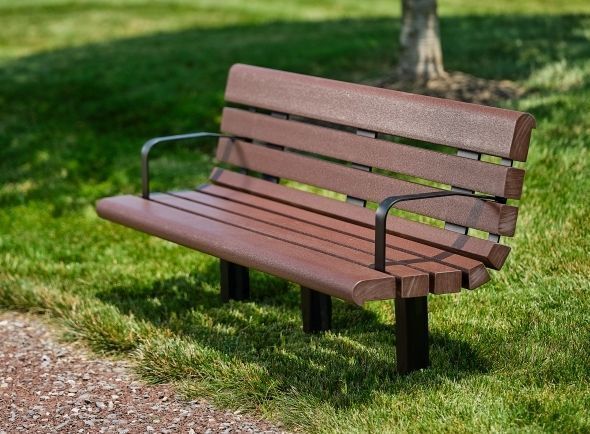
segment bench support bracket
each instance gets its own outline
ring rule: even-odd
[[[230,300],[247,300],[249,297],[249,269],[246,267],[220,259],[220,277],[221,297],[223,302],[227,302]]]
[[[396,339],[397,371],[401,374],[407,374],[413,371],[429,367],[429,342],[427,296],[412,298],[395,298]]]
[[[326,331],[331,328],[332,305],[330,296],[314,290],[301,286],[301,307],[303,323],[303,329],[305,333],[312,333]]]

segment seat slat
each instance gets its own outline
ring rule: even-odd
[[[252,218],[302,233],[325,239],[341,245],[360,250],[371,255],[374,251],[374,242],[371,237],[373,233],[370,229],[351,224],[258,197],[215,186],[202,187],[198,192],[174,192],[173,195],[228,211],[235,214]],[[415,250],[425,253],[421,255],[408,250],[404,251],[390,247],[386,250],[387,260],[395,261],[426,272],[434,273],[447,271],[449,266],[462,271],[464,286],[471,289],[487,281],[489,277],[482,263],[471,259],[448,253],[446,255],[441,250],[426,246]],[[449,285],[439,283],[438,279],[444,279],[444,275],[440,275],[432,282],[431,289],[435,294],[440,286],[443,292]],[[429,264],[445,256],[452,257],[447,261],[441,260],[443,267]],[[234,201],[236,194],[243,196]],[[411,242],[404,240],[406,245]],[[216,190],[220,195],[215,195]]]
[[[119,196],[100,200],[97,204],[97,212],[101,217],[165,239],[224,259],[231,262],[272,274],[299,284],[360,305],[367,301],[396,298],[396,277],[297,245],[259,234],[213,220],[195,215],[152,201],[133,196]],[[327,272],[327,270],[338,270],[338,272]]]
[[[313,212],[280,202],[218,185],[206,184],[199,187],[198,191],[261,209],[266,210],[337,231],[355,236],[373,243],[375,234],[373,229],[358,223],[350,223],[335,217]],[[473,289],[489,281],[489,275],[484,264],[480,261],[427,244],[410,240],[388,233],[386,240],[389,247],[445,264],[463,271],[463,288]]]
[[[206,184],[199,187],[198,191],[246,205],[317,225],[357,237],[374,243],[374,230],[361,224],[348,222],[335,217],[321,214],[269,199],[219,185],[211,184]],[[445,264],[463,271],[463,281],[462,286],[468,289],[473,289],[489,281],[489,275],[484,264],[480,261],[430,245],[400,237],[389,233],[386,240],[389,247]]]
[[[248,176],[216,167],[212,172],[210,178],[213,183],[263,197],[346,221],[363,225],[370,228],[374,227],[375,213],[369,209],[353,206],[347,203],[277,184],[273,184]],[[388,231],[400,237],[426,244],[477,260],[494,269],[500,269],[504,263],[510,251],[510,247],[482,239],[468,236],[393,216],[388,218]]]
[[[232,140],[222,137],[217,148],[217,159],[244,168],[316,186],[348,195],[372,201],[379,202],[389,196],[439,191],[439,189],[356,169],[338,164],[288,152],[277,151],[240,140]],[[501,235],[513,236],[516,223],[517,208],[509,205],[486,202],[476,199],[464,197],[448,197],[401,203],[398,208],[419,214]]]
[[[387,265],[386,270],[387,273],[395,276],[397,287],[396,298],[410,298],[424,296],[425,294],[424,287],[430,287],[429,273],[401,265]]]
[[[295,232],[294,239],[301,241],[305,239],[309,240],[310,236],[329,243],[322,243],[330,250],[322,250],[327,253],[342,254],[344,259],[352,257],[347,253],[348,248],[362,252],[366,255],[358,257],[362,265],[372,266],[373,260],[374,245],[371,241],[323,227],[282,215],[232,202],[224,199],[197,192],[177,192],[172,195],[201,204],[205,204],[242,217],[272,224],[280,228],[276,236],[283,238],[283,232]],[[430,290],[434,293],[442,293],[459,291],[461,285],[460,276],[455,272],[459,269],[393,248],[387,248],[386,253],[388,263],[401,264],[430,274],[431,279]],[[314,247],[317,243],[311,238],[308,247]],[[336,247],[331,245],[336,243]]]
[[[334,129],[291,120],[278,119],[264,114],[226,107],[223,112],[221,128],[226,133],[339,159],[404,174],[480,192],[503,197],[517,199],[521,196],[524,177],[524,170],[460,157],[430,150],[367,137]]]
[[[531,133],[536,121],[530,114],[520,112],[372,87],[246,65],[236,64],[230,70],[225,95],[226,101],[325,121],[356,128],[446,145],[461,149],[522,161],[526,161]]]
[[[241,227],[245,229],[305,247],[368,267],[373,264],[373,255],[361,249],[363,241],[352,237],[339,234],[324,228],[317,227],[313,228],[300,222],[283,219],[252,210],[250,215],[246,216],[197,202],[195,196],[186,195],[182,193],[177,193],[173,196],[166,194],[153,195],[151,200],[193,213],[201,216]],[[389,253],[397,270],[402,266],[409,272],[414,269],[413,276],[417,275],[415,270],[430,273],[430,290],[434,293],[440,294],[459,291],[461,286],[461,275],[459,270],[403,252],[390,249]],[[425,281],[422,296],[429,291],[429,283]],[[255,217],[273,219],[273,225]],[[388,273],[393,274],[393,269],[385,268]],[[407,266],[395,263],[402,260]],[[309,235],[302,231],[306,229],[310,230]],[[402,292],[401,296],[408,297],[406,293]],[[416,294],[415,287],[411,293]],[[208,199],[200,197],[204,202]]]

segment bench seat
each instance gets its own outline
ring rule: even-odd
[[[363,225],[238,190],[214,184],[206,184],[195,190],[164,193],[152,193],[149,200],[129,195],[102,199],[97,205],[97,212],[101,217],[221,258],[227,261],[259,270],[360,305],[367,301],[422,296],[431,293],[440,294],[460,291],[461,286],[472,289],[486,282],[489,276],[483,263],[464,256],[390,234],[388,238],[386,274],[373,270],[373,230]],[[343,204],[356,210],[355,205]]]

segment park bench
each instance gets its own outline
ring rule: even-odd
[[[195,133],[151,139],[142,148],[142,196],[126,195],[100,199],[96,208],[101,217],[220,258],[222,300],[243,300],[249,298],[249,267],[301,284],[301,304],[304,332],[316,332],[331,328],[331,296],[359,305],[372,300],[395,299],[397,369],[401,374],[429,366],[427,294],[457,293],[462,288],[473,289],[489,281],[488,268],[499,270],[511,250],[499,238],[514,235],[518,209],[506,201],[520,199],[525,171],[512,165],[526,160],[534,119],[530,114],[383,89],[252,66],[237,64],[230,69],[224,98],[231,106],[224,107],[220,133]],[[213,168],[209,182],[192,190],[150,193],[149,151],[162,142],[218,137],[216,158],[224,167]],[[339,199],[309,192],[314,188],[339,193]],[[397,215],[387,216],[393,206]]]

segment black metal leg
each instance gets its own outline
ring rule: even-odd
[[[223,260],[220,260],[220,277],[221,295],[222,301],[226,302],[230,300],[245,300],[249,298],[249,269],[240,265]]]
[[[302,286],[301,289],[301,307],[303,323],[303,329],[305,333],[311,333],[330,330],[331,326],[332,306],[330,296],[322,293]]]
[[[406,374],[429,366],[429,344],[428,317],[427,296],[421,297],[402,299],[395,299],[396,337],[397,371],[401,374]]]

